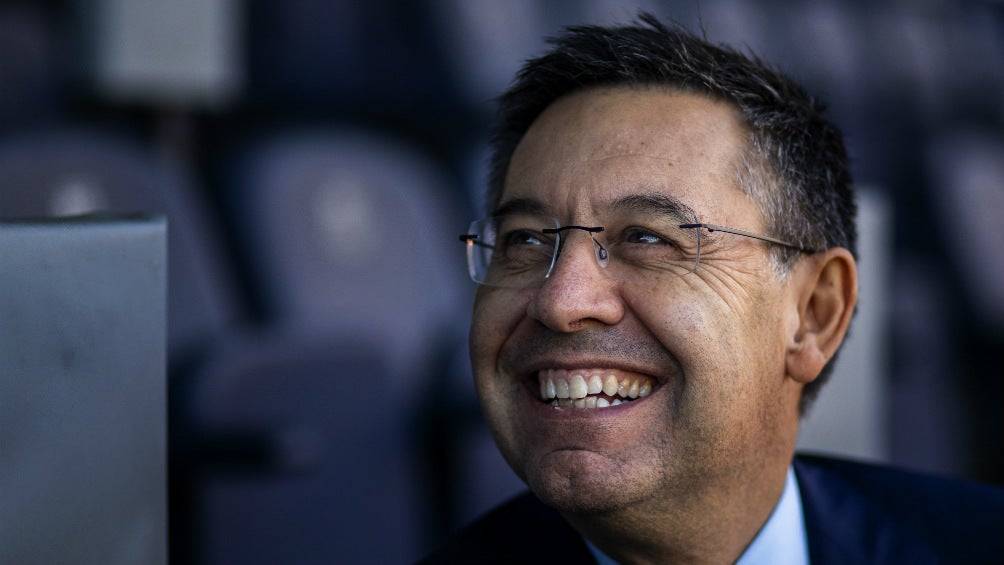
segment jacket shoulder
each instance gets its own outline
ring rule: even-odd
[[[542,503],[530,493],[525,493],[506,502],[465,527],[449,542],[421,563],[422,565],[473,564],[497,565],[508,564],[585,564],[596,565],[580,535],[568,525],[558,512]]]
[[[890,467],[817,456],[797,456],[794,464],[806,514],[807,529],[820,531],[832,541],[842,527],[847,529],[847,539],[855,535],[851,530],[866,524],[847,524],[849,517],[866,519],[869,530],[893,524],[887,531],[897,533],[897,544],[906,535],[914,543],[927,545],[935,555],[952,563],[992,563],[1004,561],[1004,489],[990,485],[908,471]],[[890,544],[889,538],[880,542]]]

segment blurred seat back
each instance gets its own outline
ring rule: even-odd
[[[282,327],[294,327],[317,333],[359,333],[378,336],[389,368],[402,375],[421,366],[431,351],[462,322],[471,291],[464,276],[463,255],[455,239],[464,222],[444,174],[418,151],[388,138],[356,130],[333,130],[321,132],[284,134],[266,138],[247,147],[236,160],[238,174],[229,196],[245,255],[271,321]]]
[[[357,565],[414,562],[427,549],[421,546],[423,523],[419,509],[413,420],[417,405],[393,393],[394,382],[376,345],[358,337],[313,339],[271,335],[244,339],[221,350],[218,358],[193,379],[193,419],[201,430],[203,465],[197,484],[199,541],[194,562],[206,564],[336,564]]]
[[[958,127],[941,132],[926,148],[926,170],[932,181],[932,199],[939,216],[935,229],[947,244],[945,264],[959,270],[965,288],[973,303],[980,305],[971,312],[988,329],[999,332],[1004,331],[1004,226],[1001,220],[1004,216],[1004,128]]]
[[[16,127],[49,119],[56,113],[56,104],[60,61],[56,54],[57,37],[46,7],[40,3],[4,2],[0,6],[0,86],[0,128]]]
[[[180,167],[157,159],[140,145],[124,137],[82,129],[60,129],[18,134],[0,140],[0,218],[35,218],[64,216],[100,211],[116,213],[151,213],[167,215],[169,225],[169,321],[168,340],[170,355],[176,356],[219,332],[235,319],[237,310],[221,258],[221,250],[207,213],[192,182]]]

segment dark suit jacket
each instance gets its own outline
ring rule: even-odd
[[[793,464],[801,493],[811,565],[905,564],[986,565],[1004,564],[1004,489],[823,457],[797,456]],[[464,529],[452,543],[423,562],[427,565],[454,564],[596,565],[581,537],[554,511],[527,493],[499,507]]]

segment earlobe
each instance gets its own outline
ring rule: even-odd
[[[858,284],[855,260],[847,249],[835,248],[801,261],[794,269],[792,290],[796,293],[798,322],[796,330],[790,335],[786,361],[787,374],[795,380],[804,384],[813,381],[819,374],[829,359],[833,357],[845,336],[851,320],[857,300]]]

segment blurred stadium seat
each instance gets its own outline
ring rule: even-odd
[[[64,216],[95,212],[164,214],[168,217],[169,275],[169,321],[168,342],[171,359],[177,359],[200,347],[207,338],[217,337],[238,317],[238,309],[232,296],[219,244],[196,188],[182,169],[158,159],[139,144],[126,137],[90,130],[65,128],[42,130],[8,135],[0,140],[0,179],[4,180],[0,194],[0,218],[36,218]]]
[[[429,405],[431,410],[431,424],[426,443],[428,451],[437,455],[438,460],[430,460],[430,480],[427,487],[434,496],[429,502],[432,511],[430,518],[439,520],[437,535],[442,537],[452,535],[461,527],[517,493],[526,490],[526,486],[513,472],[500,453],[483,418],[478,402],[465,340],[452,354],[448,362],[441,364],[447,368],[440,377],[444,383],[440,388],[450,393],[435,396]]]
[[[456,244],[456,233],[467,221],[445,176],[418,151],[393,140],[355,129],[275,134],[248,145],[235,160],[236,175],[226,193],[240,246],[270,324],[310,332],[368,336],[375,339],[388,366],[398,375],[413,375],[432,351],[454,338],[464,322],[471,291],[464,278],[463,256]],[[396,384],[411,390],[413,382]]]
[[[192,376],[189,394],[191,422],[199,430],[198,440],[192,445],[199,462],[192,485],[196,503],[191,523],[179,524],[195,536],[191,555],[184,555],[185,562],[207,564],[369,564],[413,562],[426,550],[420,501],[416,417],[420,407],[417,401],[397,393],[394,380],[377,346],[352,336],[312,337],[268,334],[236,339],[218,351],[216,358]]]
[[[949,244],[954,268],[958,269],[966,286],[966,293],[979,307],[974,309],[975,316],[988,330],[1004,331],[1004,253],[1004,182],[1004,131],[983,127],[961,127],[946,131],[929,143],[926,149],[927,172],[932,182],[932,200],[942,219],[935,227]]]
[[[468,217],[459,211],[446,176],[418,150],[369,132],[342,129],[262,135],[241,146],[229,161],[223,198],[233,223],[233,237],[264,314],[259,326],[229,340],[175,388],[177,458],[174,465],[175,507],[185,513],[172,516],[172,554],[193,563],[405,563],[417,559],[439,535],[442,520],[423,482],[442,476],[444,462],[434,454],[439,445],[427,409],[447,405],[448,363],[462,336],[471,289],[466,283],[462,249],[455,239]]]
[[[50,119],[55,112],[59,83],[57,70],[60,62],[56,54],[57,37],[53,29],[47,25],[43,10],[36,5],[24,3],[3,3],[0,7],[0,78],[0,127],[18,126],[35,121]]]

